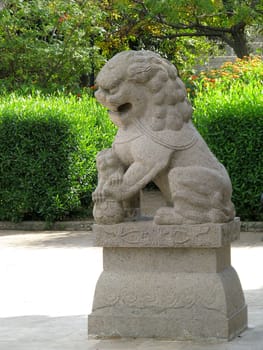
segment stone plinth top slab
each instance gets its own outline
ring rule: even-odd
[[[217,248],[226,245],[239,238],[240,232],[240,222],[239,218],[235,218],[233,221],[226,223],[218,224],[211,223],[191,225],[157,225],[151,220],[147,220],[128,222],[123,222],[118,224],[108,225],[93,224],[93,230],[96,236],[95,241],[97,246],[108,247],[176,247]]]

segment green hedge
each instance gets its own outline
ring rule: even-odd
[[[29,218],[37,218],[49,221],[59,220],[70,214],[89,207],[91,200],[91,193],[96,183],[95,154],[101,149],[109,146],[115,133],[115,128],[108,119],[105,109],[99,106],[94,99],[84,96],[80,98],[72,97],[55,96],[44,97],[39,95],[23,97],[13,94],[12,96],[0,96],[0,220],[8,220],[17,221]]]
[[[196,125],[213,152],[226,167],[231,177],[233,188],[233,201],[235,205],[237,214],[243,220],[263,220],[263,212],[260,198],[263,191],[263,106],[262,81],[258,80],[253,83],[246,85],[233,82],[227,90],[220,87],[212,86],[202,89],[198,92],[194,101],[195,105],[194,117]]]
[[[72,96],[45,96],[35,93],[33,95],[23,96],[16,94],[0,96],[0,220],[44,219],[49,222],[71,216],[75,217],[79,213],[90,209],[91,193],[97,184],[97,174],[95,164],[95,157],[98,151],[110,146],[116,130],[110,121],[104,108],[97,104],[95,100],[85,95],[79,98]],[[233,81],[228,86],[222,85],[201,86],[197,88],[194,103],[194,120],[198,129],[220,161],[226,166],[233,184],[233,199],[238,215],[243,220],[263,220],[263,213],[260,198],[263,188],[262,180],[263,176],[263,106],[262,83],[258,78],[246,85]]]

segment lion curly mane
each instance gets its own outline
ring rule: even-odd
[[[127,69],[125,72],[125,80],[140,84],[144,84],[146,89],[150,91],[153,96],[152,100],[155,106],[151,122],[152,130],[159,131],[167,129],[172,130],[180,130],[185,122],[191,121],[192,113],[192,108],[187,98],[187,93],[183,81],[178,76],[177,68],[167,60],[157,54],[150,51],[142,50],[144,51],[125,51],[120,53],[114,57],[117,60],[125,60]]]

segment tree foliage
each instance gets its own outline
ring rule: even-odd
[[[52,90],[62,87],[72,91],[77,90],[82,86],[93,86],[96,73],[107,59],[111,58],[117,52],[128,49],[148,49],[156,51],[170,60],[178,66],[180,70],[185,69],[202,62],[202,60],[217,51],[219,40],[230,45],[240,57],[249,53],[246,41],[246,28],[258,30],[262,29],[263,0],[194,0],[184,1],[162,0],[158,1],[148,0],[11,0],[0,0],[0,88],[7,87],[13,89],[22,84],[27,84]]]
[[[199,63],[203,63],[208,56],[218,53],[218,45],[204,37],[168,37],[168,31],[163,24],[155,20],[150,12],[144,10],[143,3],[130,0],[104,0],[100,5],[106,16],[106,21],[104,21],[104,39],[98,44],[102,51],[103,55],[109,58],[119,51],[129,49],[137,50],[144,49],[152,50],[158,52],[163,56],[169,59],[181,69],[187,69]]]
[[[9,79],[9,85],[14,86],[23,83],[34,83],[41,86],[52,86],[52,84],[67,86],[78,85],[80,77],[91,71],[101,60],[95,41],[102,33],[100,23],[103,18],[103,14],[99,7],[97,1],[85,0],[81,1],[75,0],[68,1],[64,0],[10,0],[4,2],[0,14],[0,53],[1,57],[0,68],[0,79]]]
[[[185,0],[163,0],[159,1],[145,0],[113,0],[111,3],[121,11],[123,11],[127,14],[132,13],[133,20],[130,22],[134,35],[138,35],[147,28],[152,28],[150,35],[156,40],[159,39],[163,41],[177,39],[182,37],[189,38],[205,37],[214,40],[219,40],[233,48],[238,57],[242,57],[249,54],[246,35],[246,31],[249,26],[261,24],[262,29],[263,5],[262,0],[190,0],[186,2]],[[120,30],[128,26],[125,23]]]

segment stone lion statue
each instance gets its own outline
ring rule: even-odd
[[[96,215],[96,203],[108,201],[118,203],[118,213],[125,202],[133,199],[150,182],[154,182],[161,191],[167,202],[167,206],[159,208],[154,217],[154,222],[159,225],[180,224],[221,223],[230,221],[234,218],[235,212],[234,207],[231,201],[232,189],[231,182],[225,168],[211,152],[205,142],[191,122],[192,108],[187,98],[187,94],[184,84],[178,76],[177,68],[168,61],[157,54],[150,51],[126,51],[118,54],[108,61],[98,75],[96,80],[98,89],[95,95],[98,101],[109,110],[109,115],[114,124],[118,126],[118,131],[109,154],[114,160],[115,170],[119,169],[119,177],[107,175],[107,170],[98,168],[99,178],[103,179],[92,196],[95,203],[94,216],[98,218],[97,222],[110,223],[122,221],[124,216],[119,214],[115,215],[113,210],[109,221],[102,219],[103,215],[100,208],[100,216]]]

